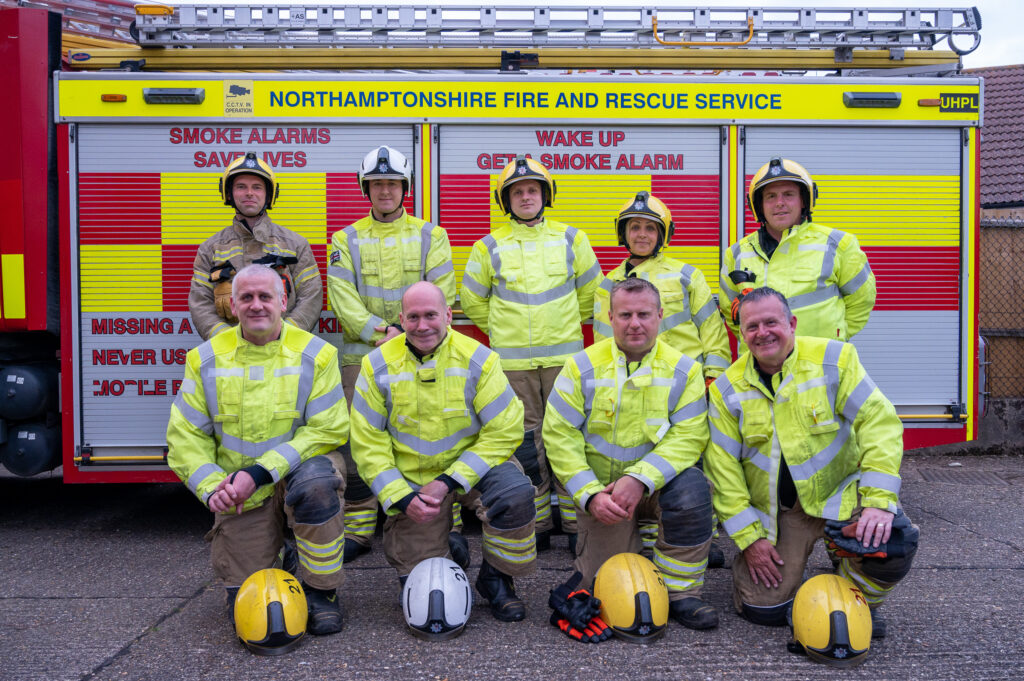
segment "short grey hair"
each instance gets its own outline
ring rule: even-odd
[[[272,276],[274,291],[276,296],[284,296],[284,285],[280,275],[274,269],[261,264],[250,264],[237,272],[232,280],[232,298],[236,297],[237,293],[237,282],[242,279],[247,279],[263,277],[268,275]]]
[[[609,297],[609,309],[613,309],[613,301],[617,292],[624,291],[629,293],[646,292],[653,294],[656,302],[656,306],[661,309],[660,291],[648,280],[635,277],[627,277],[626,279],[616,282],[612,286]]]
[[[773,298],[779,301],[782,305],[785,316],[788,321],[793,315],[791,309],[785,296],[778,291],[770,287],[765,286],[749,290],[744,296],[740,298],[737,310],[737,319],[739,319],[741,311],[744,305],[751,302],[756,302]]]

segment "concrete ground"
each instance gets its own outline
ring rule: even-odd
[[[644,679],[800,679],[941,680],[1021,679],[1018,653],[1024,646],[1024,633],[1019,616],[1024,588],[1024,458],[1017,456],[939,456],[915,454],[905,458],[903,500],[908,515],[922,528],[922,542],[913,571],[884,606],[890,636],[874,644],[865,665],[838,671],[786,652],[787,630],[755,627],[731,612],[729,570],[713,570],[707,576],[705,598],[721,609],[721,627],[709,632],[692,632],[672,623],[664,639],[648,647],[612,640],[595,647],[573,642],[548,624],[547,590],[568,577],[570,561],[563,536],[555,537],[552,551],[540,555],[537,572],[517,585],[529,608],[526,622],[507,624],[494,621],[483,603],[476,605],[464,635],[450,642],[430,643],[414,638],[404,630],[395,576],[378,550],[349,565],[342,598],[348,614],[341,635],[307,639],[297,651],[279,658],[255,658],[237,643],[212,573],[204,538],[211,516],[179,485],[68,486],[57,477],[0,480],[0,680],[224,679],[430,679],[533,679],[558,680],[617,679],[632,675]],[[829,564],[821,548],[811,557],[810,572],[824,571]],[[479,532],[469,537],[474,555],[473,580],[479,563]],[[736,549],[723,538],[729,560]]]

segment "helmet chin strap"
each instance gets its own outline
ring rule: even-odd
[[[654,248],[650,254],[646,255],[639,255],[633,252],[629,247],[627,241],[627,250],[632,258],[635,258],[644,260],[652,258],[658,255],[664,244],[664,238],[660,232],[659,233],[658,240]]]
[[[543,206],[534,217],[530,218],[525,218],[511,211],[510,212],[513,218],[517,221],[524,224],[533,221],[538,221],[543,219],[544,208]]]

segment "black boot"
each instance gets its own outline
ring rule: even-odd
[[[361,543],[350,537],[346,537],[344,542],[343,555],[343,563],[347,564],[353,562],[360,556],[371,551],[371,547]]]
[[[870,610],[872,625],[872,630],[871,639],[881,639],[885,638],[887,631],[887,623],[877,608]]]
[[[550,550],[551,546],[551,530],[547,530],[535,533],[536,546],[536,550],[538,553]]]
[[[578,533],[570,533],[566,535],[568,540],[567,544],[568,550],[571,555],[576,556],[576,550]]]
[[[522,600],[515,593],[513,578],[499,571],[484,560],[476,582],[476,588],[480,595],[489,602],[492,615],[498,620],[507,622],[520,621],[525,618],[525,606]]]
[[[721,568],[725,566],[725,558],[724,553],[721,548],[714,543],[712,543],[710,547],[707,562],[707,569],[717,568]]]
[[[313,635],[322,635],[333,634],[341,631],[343,626],[343,615],[338,597],[335,590],[326,590],[316,589],[307,585],[303,584],[307,602],[309,615],[307,629]]]
[[[710,629],[718,626],[719,618],[717,609],[696,597],[690,597],[670,602],[669,614],[672,618],[685,627],[697,630]]]
[[[452,559],[460,567],[464,570],[469,568],[471,557],[468,542],[462,534],[457,532],[450,532],[448,536],[448,544]]]

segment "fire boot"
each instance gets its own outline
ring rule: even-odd
[[[457,532],[450,532],[448,536],[448,544],[450,553],[454,562],[465,571],[470,565],[471,556],[468,542],[462,534]]]
[[[675,601],[670,601],[669,615],[680,624],[688,628],[697,630],[710,629],[718,626],[719,618],[717,610],[711,605],[696,597],[690,597]]]
[[[335,590],[320,590],[303,584],[307,602],[309,615],[307,626],[308,632],[314,635],[326,635],[341,632],[343,625],[343,615],[338,597]]]
[[[507,622],[520,621],[524,619],[526,614],[524,602],[515,594],[513,578],[499,571],[484,560],[481,567],[476,583],[476,588],[480,595],[489,602],[492,615],[498,620]]]
[[[872,626],[872,631],[871,638],[876,639],[881,639],[885,638],[887,631],[887,626],[886,621],[877,608],[875,608],[870,610]]]
[[[371,551],[371,547],[361,543],[350,537],[346,537],[344,542],[343,555],[343,563],[347,564],[352,562],[362,555]]]

